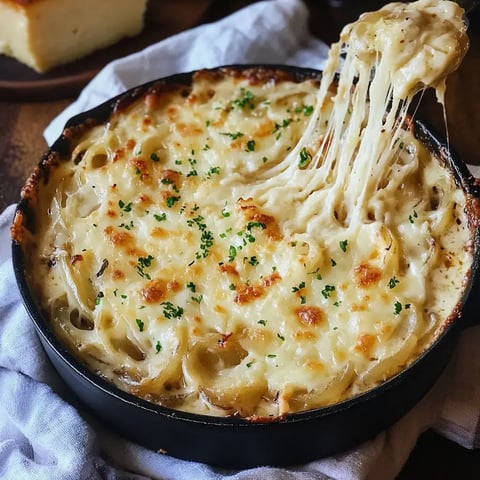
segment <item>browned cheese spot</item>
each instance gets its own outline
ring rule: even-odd
[[[357,284],[360,288],[368,288],[373,286],[378,283],[382,275],[382,273],[380,269],[367,263],[368,262],[363,262],[355,268],[355,277]]]
[[[116,162],[123,158],[125,154],[125,152],[123,148],[119,148],[115,150],[113,157],[113,162]]]
[[[140,293],[143,300],[148,304],[152,304],[159,303],[165,299],[167,294],[168,290],[167,282],[161,279],[155,279],[147,283],[145,287],[141,289]]]
[[[180,122],[175,124],[175,127],[180,136],[185,137],[197,136],[201,134],[203,131],[200,127],[193,123],[186,123]]]
[[[279,282],[282,278],[278,272],[279,271],[276,271],[271,274],[263,278],[262,282],[263,286],[268,288],[269,287]]]
[[[134,148],[136,144],[136,141],[133,139],[128,139],[125,146],[126,146],[127,150],[132,151]]]
[[[311,327],[320,325],[324,320],[325,316],[323,311],[319,307],[313,306],[302,306],[295,308],[295,313],[300,323],[305,326]]]
[[[174,170],[166,169],[167,170],[163,170],[160,174],[160,181],[165,184],[169,184],[174,185],[177,189],[179,188],[180,180],[180,173]]]
[[[114,269],[116,270],[113,270],[111,276],[113,280],[121,280],[125,278],[125,276],[124,272],[118,269]]]
[[[280,233],[278,225],[275,218],[262,212],[258,206],[254,202],[252,198],[245,199],[241,198],[237,201],[237,205],[246,222],[258,222],[265,225],[265,229],[262,230],[266,237],[272,240],[279,240],[283,237]]]
[[[151,236],[155,238],[166,238],[170,235],[169,231],[161,227],[154,227],[151,232]]]
[[[236,294],[234,298],[235,303],[242,304],[250,303],[263,296],[264,294],[264,289],[262,286],[250,285],[242,285],[237,287]]]
[[[228,264],[221,264],[223,265],[219,265],[219,270],[221,273],[225,273],[229,275],[237,276],[238,278],[239,274],[239,273],[235,267],[235,266]]]
[[[371,351],[376,341],[376,336],[366,333],[359,336],[355,345],[355,350],[360,353],[362,353],[365,357],[370,358],[371,356]]]
[[[108,239],[113,245],[126,248],[132,245],[134,240],[133,236],[129,232],[125,231],[119,231],[115,229],[115,228],[111,226],[107,226],[104,230],[104,232]]]

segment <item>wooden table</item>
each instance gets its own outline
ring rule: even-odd
[[[18,201],[21,186],[47,147],[42,134],[47,124],[74,99],[76,93],[72,92],[66,98],[48,99],[38,101],[0,101],[0,211],[10,204]],[[471,48],[459,70],[451,76],[448,84],[447,105],[450,140],[459,154],[470,163],[480,164],[480,96],[478,90],[480,75],[480,19],[476,14],[471,16]],[[400,476],[401,480],[456,479],[461,478],[465,480],[480,478],[480,451],[469,451],[431,432],[426,432],[420,438]],[[254,1],[251,0],[217,1],[187,0],[176,0],[176,2],[152,2],[149,7],[154,14],[150,20],[154,24],[156,40],[197,24],[218,19]],[[352,21],[363,11],[374,9],[385,2],[371,0],[365,1],[306,0],[310,13],[311,32],[327,43],[337,40],[340,28],[346,23]],[[426,98],[418,116],[428,121],[440,132],[444,131],[442,112],[431,98]],[[170,4],[167,10],[159,11],[160,5]]]

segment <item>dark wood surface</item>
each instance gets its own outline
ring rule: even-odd
[[[45,94],[28,96],[24,92],[8,94],[3,90],[0,103],[0,211],[10,204],[18,201],[21,186],[47,147],[43,138],[43,130],[53,118],[72,102],[79,89],[114,54],[126,54],[145,45],[145,37],[108,51],[102,52],[78,65],[69,67],[73,73],[85,72],[83,77],[62,92],[52,91],[50,96]],[[480,97],[478,93],[480,74],[480,19],[475,12],[470,15],[470,29],[471,47],[460,69],[452,75],[448,83],[447,106],[450,141],[458,153],[470,163],[480,165]],[[403,480],[433,480],[480,479],[480,451],[467,450],[431,432],[426,432],[420,438],[398,479]],[[200,23],[216,20],[254,1],[250,0],[223,1],[179,0],[172,2],[152,0],[149,6],[151,14],[149,22],[155,25],[155,30],[150,33],[147,43],[155,41]],[[375,9],[385,2],[348,0],[306,0],[310,13],[310,27],[313,34],[328,43],[337,40],[340,27],[357,18],[362,11]],[[442,111],[428,95],[418,115],[429,122],[440,132],[444,132]],[[31,82],[37,77],[33,74],[26,74],[24,68],[0,59],[0,80],[15,81],[15,77],[4,69],[14,68],[23,73],[18,75],[18,80]],[[58,72],[53,72],[49,78],[55,78]],[[34,102],[28,98],[38,98]]]

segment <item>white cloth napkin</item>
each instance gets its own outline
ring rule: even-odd
[[[300,466],[282,469],[266,467],[237,471],[219,470],[206,465],[179,460],[147,450],[108,431],[83,409],[63,385],[47,360],[20,299],[11,264],[9,229],[14,209],[11,205],[0,217],[0,478],[10,479],[63,480],[127,479],[258,480],[301,480],[354,479],[385,480],[392,479],[399,473],[421,432],[431,427],[468,448],[479,447],[480,389],[480,353],[474,348],[480,342],[480,327],[474,327],[464,334],[450,365],[432,389],[418,405],[393,426],[373,439],[347,452]],[[60,132],[66,119],[136,84],[176,72],[231,63],[280,63],[321,68],[326,54],[326,46],[308,34],[307,10],[300,0],[273,0],[255,4],[217,23],[196,28],[163,41],[137,54],[118,60],[107,66],[85,89],[77,100],[51,124],[45,133],[48,143],[53,142]]]

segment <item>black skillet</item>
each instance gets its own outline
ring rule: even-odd
[[[431,387],[446,365],[456,344],[460,332],[478,321],[480,306],[479,290],[480,282],[480,185],[470,174],[465,164],[447,149],[445,144],[440,140],[423,124],[416,120],[414,128],[417,136],[454,174],[457,184],[468,196],[469,216],[474,257],[469,276],[465,281],[463,295],[438,338],[425,352],[403,371],[379,386],[354,398],[326,407],[289,415],[282,420],[269,422],[256,422],[234,417],[221,418],[183,412],[152,404],[118,389],[91,372],[70,353],[54,335],[31,294],[24,272],[24,252],[21,245],[14,241],[12,247],[14,271],[24,304],[31,317],[44,348],[53,365],[65,382],[87,408],[112,429],[132,440],[151,449],[177,457],[228,468],[243,468],[261,465],[289,465],[303,463],[342,451],[369,439],[392,424],[416,404]],[[67,122],[66,128],[82,125],[91,118],[100,123],[106,121],[114,108],[123,102],[128,102],[145,92],[155,82],[151,82],[127,92],[89,111],[76,116]],[[282,66],[269,67],[288,72],[294,79],[319,78],[321,73],[314,70]],[[67,158],[70,152],[69,140],[62,135],[45,154],[40,164],[44,163],[52,152],[58,152],[61,158]],[[25,214],[24,228],[34,229],[33,215],[28,200],[22,198],[17,209]],[[164,82],[188,86],[192,77],[192,72],[164,78]],[[238,65],[229,68],[243,69],[247,67]]]

